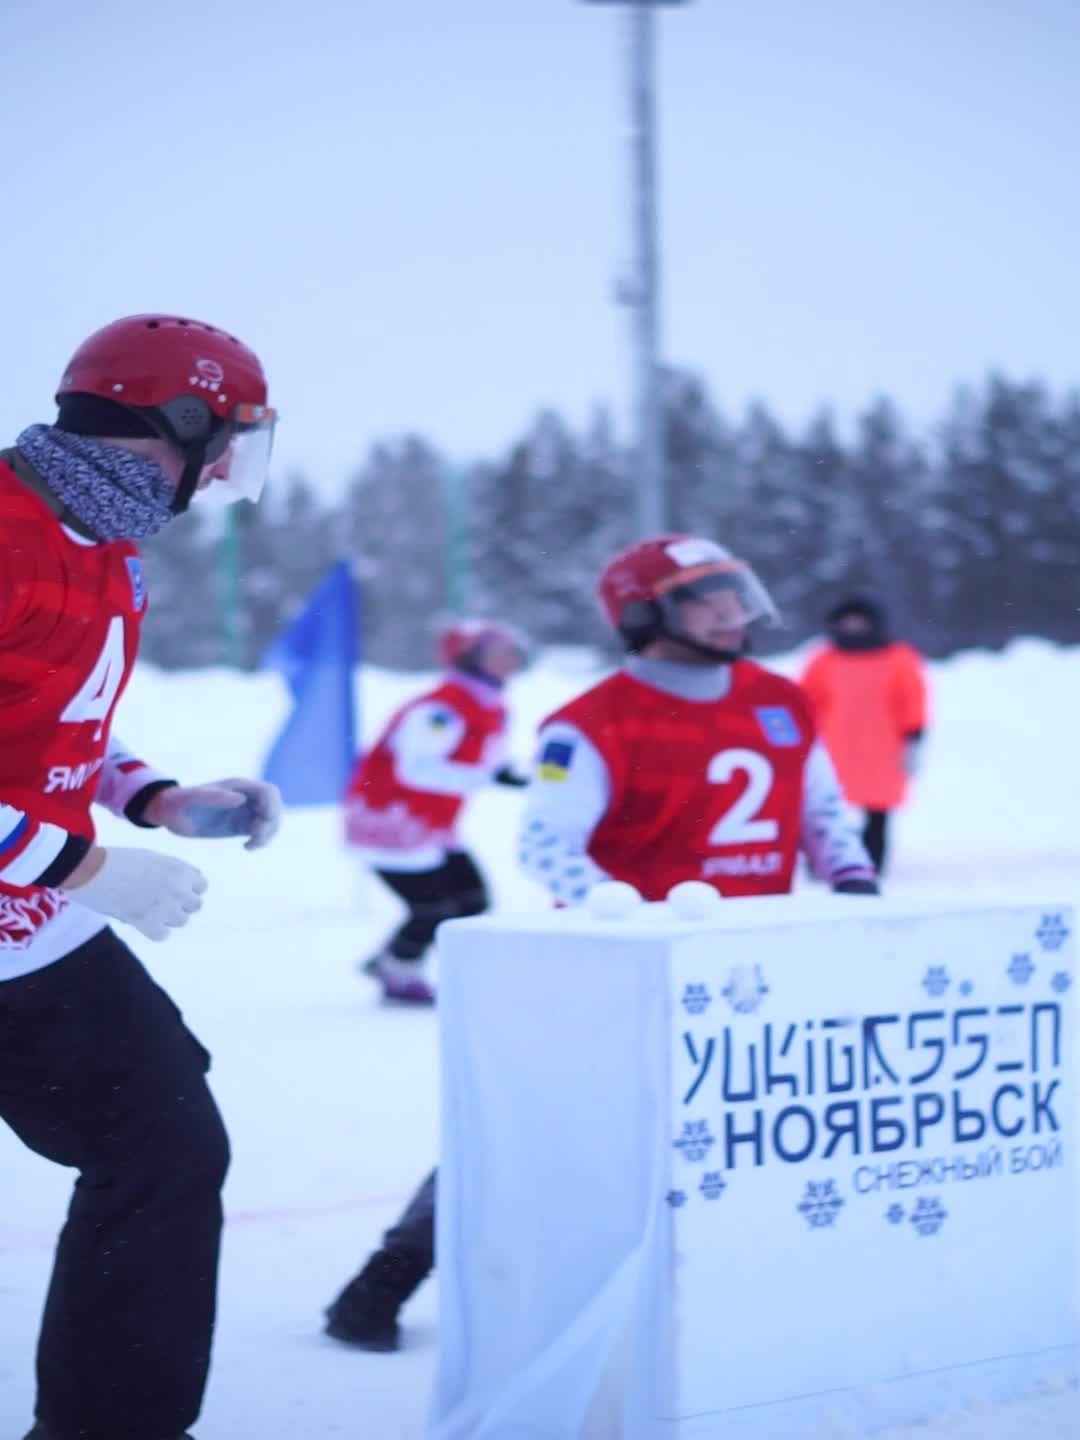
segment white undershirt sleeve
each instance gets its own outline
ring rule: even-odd
[[[814,874],[823,881],[834,882],[840,878],[876,878],[876,873],[872,862],[848,817],[848,812],[831,759],[821,742],[816,742],[810,752],[804,770],[801,828],[801,844]]]
[[[487,783],[499,762],[494,757],[499,747],[489,745],[478,763],[455,762],[449,758],[465,736],[466,723],[462,716],[446,702],[426,700],[409,709],[390,735],[388,745],[393,755],[396,777],[409,788],[439,794],[468,795]]]
[[[127,807],[139,792],[149,785],[169,778],[139,758],[114,737],[110,737],[107,750],[97,784],[94,800],[115,815],[123,817]]]
[[[586,850],[593,832],[610,805],[611,786],[607,765],[596,748],[579,729],[565,722],[557,721],[543,727],[539,736],[538,758],[524,804],[518,842],[518,859],[524,870],[560,902],[570,906],[581,902],[593,885],[610,878],[591,858]]]

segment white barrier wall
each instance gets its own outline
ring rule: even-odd
[[[883,1425],[1066,1381],[1076,1369],[1078,1196],[1075,1158],[1073,914],[1066,908],[802,896],[725,902],[708,922],[680,922],[665,905],[641,907],[623,921],[597,921],[581,911],[457,922],[440,931],[444,1120],[438,1236],[442,1353],[430,1435],[438,1440],[600,1440],[769,1440],[866,1434]]]

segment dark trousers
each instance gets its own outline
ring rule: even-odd
[[[406,1252],[428,1270],[434,1265],[435,1251],[435,1212],[437,1171],[433,1170],[425,1179],[410,1201],[406,1209],[392,1227],[385,1232],[383,1246],[386,1250]]]
[[[34,974],[0,983],[0,1116],[32,1151],[79,1171],[66,1223],[60,1235],[39,1337],[37,1419],[56,1440],[167,1440],[181,1435],[199,1414],[210,1358],[222,1213],[220,1194],[229,1160],[227,1135],[205,1079],[210,1057],[184,1024],[178,1009],[116,935],[106,929],[63,959]]]
[[[888,811],[867,809],[864,813],[864,825],[862,833],[863,843],[879,874],[883,871],[887,847]]]
[[[443,864],[436,869],[418,872],[376,870],[379,878],[401,898],[409,909],[408,917],[387,943],[393,957],[408,961],[419,960],[432,943],[437,927],[444,920],[480,914],[488,908],[489,902],[486,884],[470,854],[464,851],[453,851],[448,854]]]

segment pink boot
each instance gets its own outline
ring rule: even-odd
[[[404,961],[386,953],[376,956],[370,967],[370,973],[382,984],[384,1000],[413,1005],[434,1005],[436,998],[433,988],[424,976],[420,962]]]

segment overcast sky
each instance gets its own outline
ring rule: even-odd
[[[376,438],[418,429],[460,457],[496,452],[548,403],[581,422],[598,401],[623,411],[629,391],[625,314],[612,303],[613,283],[628,249],[623,39],[619,9],[572,0],[227,0],[215,7],[151,0],[6,0],[0,8],[0,123],[4,183],[0,444],[31,420],[52,418],[51,398],[68,354],[87,332],[125,312],[173,309],[232,329],[263,355],[279,411],[278,464],[303,463],[332,494]],[[843,418],[884,390],[921,423],[941,412],[956,381],[981,378],[991,366],[1067,388],[1079,379],[1079,0],[694,0],[662,12],[660,84],[665,356],[704,374],[717,401],[733,412],[757,395],[794,423],[828,400]]]

